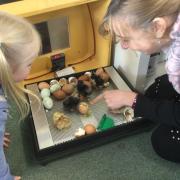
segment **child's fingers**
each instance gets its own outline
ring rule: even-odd
[[[5,137],[3,138],[4,142],[9,143],[10,143],[10,139],[7,137]]]
[[[9,146],[9,144],[4,142],[3,145],[4,148],[8,148]]]
[[[110,109],[109,111],[114,114],[120,114],[121,113],[119,109]]]
[[[14,180],[21,180],[21,177],[20,176],[16,176],[15,175]]]
[[[105,95],[101,94],[99,95],[90,101],[90,104],[95,104],[99,101],[105,97],[103,96]]]
[[[3,140],[3,146],[6,148],[8,148],[10,143],[10,139],[6,137],[4,137]]]
[[[4,136],[10,136],[10,133],[6,132],[5,131]]]

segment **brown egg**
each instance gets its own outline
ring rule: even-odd
[[[91,78],[87,75],[82,75],[77,79],[80,80],[85,81],[89,81]]]
[[[90,124],[86,124],[84,127],[85,133],[88,134],[92,134],[96,132],[96,129],[94,125]]]
[[[61,100],[65,98],[66,96],[65,92],[60,89],[58,90],[54,92],[53,91],[53,95],[56,99]]]
[[[106,72],[101,72],[103,73],[99,74],[100,77],[105,83],[108,82],[110,77],[109,76]]]
[[[99,68],[97,69],[95,74],[98,76],[102,73],[104,72],[103,68]]]
[[[38,88],[41,90],[46,88],[49,89],[50,85],[46,82],[41,82],[38,84]]]
[[[82,102],[78,105],[78,109],[81,114],[86,115],[89,113],[89,107],[87,103],[83,102]]]
[[[65,84],[62,88],[62,89],[65,93],[69,95],[73,93],[74,91],[74,86],[71,84]]]

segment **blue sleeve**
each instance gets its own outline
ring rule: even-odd
[[[7,117],[7,107],[6,102],[0,102],[0,180],[14,180],[14,178],[10,173],[9,167],[6,161],[6,160],[3,147],[3,140],[4,134],[5,124]]]

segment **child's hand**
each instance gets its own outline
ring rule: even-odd
[[[4,148],[8,148],[9,147],[10,139],[10,133],[5,132],[3,140],[3,144]]]
[[[15,175],[14,180],[21,180],[21,177],[20,176],[16,176]]]
[[[105,91],[101,94],[92,100],[91,99],[91,104],[95,104],[102,99],[104,99],[106,103],[108,108],[110,109],[108,110],[115,110],[120,108],[124,106],[132,106],[135,96],[136,98],[136,93],[127,91],[115,90],[107,90],[109,91]]]

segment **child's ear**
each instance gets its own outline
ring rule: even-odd
[[[167,23],[165,19],[166,18],[160,17],[155,18],[152,22],[153,22],[153,28],[156,38],[162,38],[164,35],[166,31],[167,27]]]

